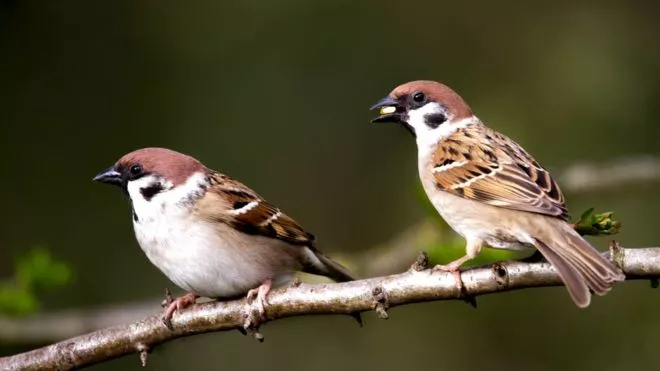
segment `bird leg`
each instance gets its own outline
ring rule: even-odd
[[[267,296],[271,288],[272,283],[272,279],[267,279],[257,288],[249,290],[246,296],[246,320],[244,324],[244,328],[245,330],[257,328],[262,321],[266,319],[266,314]],[[256,312],[258,313],[258,317],[254,315],[253,302],[256,307]]]
[[[456,281],[456,286],[460,293],[464,293],[464,286],[461,277],[460,265],[473,258],[467,255],[464,256],[449,263],[450,264],[442,265],[438,264],[431,269],[434,271],[440,271],[452,273]]]
[[[433,270],[438,271],[442,271],[454,273],[459,272],[460,274],[460,266],[464,264],[466,262],[474,258],[475,257],[468,255],[466,255],[453,261],[445,265],[443,265],[439,264],[433,267]]]
[[[171,330],[172,328],[171,319],[175,311],[179,311],[195,303],[196,299],[201,296],[199,294],[190,292],[182,296],[172,300],[171,295],[168,295],[170,291],[167,291],[165,301],[166,307],[163,313],[162,320],[166,327],[167,327]]]
[[[476,239],[468,239],[466,246],[466,255],[455,260],[445,265],[437,265],[433,267],[433,271],[441,271],[448,272],[452,273],[456,280],[459,292],[463,294],[465,291],[463,283],[461,277],[460,266],[476,257],[480,252],[483,245],[483,241]]]

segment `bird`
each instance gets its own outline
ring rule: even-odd
[[[305,230],[295,221],[250,188],[237,180],[209,168],[191,156],[165,148],[150,147],[138,149],[122,156],[115,164],[97,174],[92,180],[120,187],[130,200],[134,231],[138,243],[150,261],[154,265],[175,284],[188,293],[166,304],[162,319],[167,327],[172,328],[171,319],[174,313],[195,303],[198,297],[224,299],[246,296],[246,311],[252,305],[263,319],[270,288],[290,283],[296,271],[326,276],[338,283],[357,279],[348,269],[328,257],[315,247],[315,236]]]
[[[623,272],[576,232],[570,222],[564,197],[556,181],[536,160],[515,141],[485,125],[472,111],[462,97],[449,87],[436,81],[418,80],[399,85],[370,109],[380,111],[371,123],[399,123],[415,137],[418,151],[418,172],[424,190],[433,206],[451,228],[466,240],[465,255],[447,264],[434,266],[435,270],[451,272],[456,275],[460,286],[460,266],[479,255],[483,247],[512,250],[536,250],[555,268],[575,304],[581,308],[589,306],[592,292],[598,295],[605,295],[615,283],[625,279]]]

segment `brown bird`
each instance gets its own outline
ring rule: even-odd
[[[457,273],[462,264],[478,255],[485,244],[494,248],[517,250],[535,248],[554,266],[567,288],[574,302],[580,307],[587,307],[590,302],[590,290],[599,295],[605,295],[615,282],[626,279],[621,270],[605,258],[573,229],[569,223],[564,197],[557,184],[546,170],[518,144],[509,138],[489,128],[473,114],[470,108],[459,95],[445,85],[431,81],[414,81],[396,87],[389,95],[371,108],[380,110],[380,115],[371,122],[391,122],[403,124],[415,137],[417,142],[419,175],[427,196],[440,214],[454,230],[466,239],[466,255],[446,265],[440,265],[435,268]]]
[[[296,270],[326,276],[338,282],[354,280],[354,276],[345,268],[332,260],[314,247],[314,237],[288,216],[240,182],[208,168],[193,157],[164,148],[144,148],[124,155],[111,167],[98,174],[93,180],[118,186],[130,197],[135,235],[139,244],[151,262],[178,286],[187,291],[187,295],[177,298],[164,310],[163,321],[170,327],[170,320],[174,312],[192,304],[200,296],[212,298],[232,298],[247,294],[248,306],[256,298],[258,313],[263,317],[265,313],[266,297],[272,285],[281,285],[291,280]]]

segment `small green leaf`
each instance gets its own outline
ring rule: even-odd
[[[51,253],[46,249],[37,247],[31,249],[15,258],[15,272],[13,277],[5,281],[0,281],[0,312],[15,315],[22,315],[31,314],[39,309],[37,294],[41,291],[65,285],[71,281],[72,273],[68,265],[52,258]]]
[[[622,225],[620,222],[613,219],[614,212],[606,212],[593,215],[594,209],[592,208],[583,213],[580,219],[574,225],[577,232],[582,235],[592,235],[596,236],[603,235],[612,235],[618,233]]]
[[[31,314],[39,309],[39,304],[37,299],[33,292],[20,287],[5,283],[0,283],[0,313],[4,313],[18,316]]]
[[[70,268],[65,264],[53,259],[49,251],[43,248],[34,248],[29,251],[17,259],[16,266],[16,280],[19,286],[31,289],[40,290],[61,286],[70,282],[71,276]]]
[[[595,209],[596,208],[592,208],[594,207],[587,209],[586,211],[582,213],[579,219],[579,221],[584,221],[588,219],[593,213]]]

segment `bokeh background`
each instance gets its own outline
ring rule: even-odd
[[[94,307],[159,297],[164,287],[174,286],[148,262],[134,240],[128,206],[119,191],[91,182],[91,177],[126,152],[143,146],[163,146],[186,152],[250,185],[317,235],[322,249],[347,261],[387,242],[429,215],[417,194],[416,151],[414,141],[401,127],[371,125],[368,107],[398,84],[413,79],[441,80],[457,90],[485,122],[521,142],[544,166],[557,173],[577,162],[606,162],[622,156],[658,154],[660,95],[660,3],[647,1],[554,2],[476,1],[210,1],[48,1],[0,0],[0,186],[1,218],[0,277],[12,276],[12,258],[34,245],[46,246],[54,256],[69,263],[75,274],[71,284],[41,297],[42,311]],[[232,332],[183,338],[158,347],[148,362],[151,369],[324,370],[484,369],[519,370],[654,370],[660,361],[657,345],[659,297],[646,281],[622,284],[606,297],[596,298],[589,309],[577,310],[563,288],[535,289],[482,297],[476,310],[461,302],[424,303],[392,309],[388,322],[367,313],[365,327],[360,330],[350,318],[326,316],[285,319],[264,326],[265,344]],[[614,211],[625,227],[617,238],[625,247],[660,245],[656,214],[660,201],[657,182],[584,193],[567,193],[569,208],[575,215],[590,206]],[[96,370],[141,370],[136,355],[95,366]],[[35,344],[4,344],[0,339],[0,356],[32,348]],[[591,240],[602,249],[607,245],[607,238]]]

